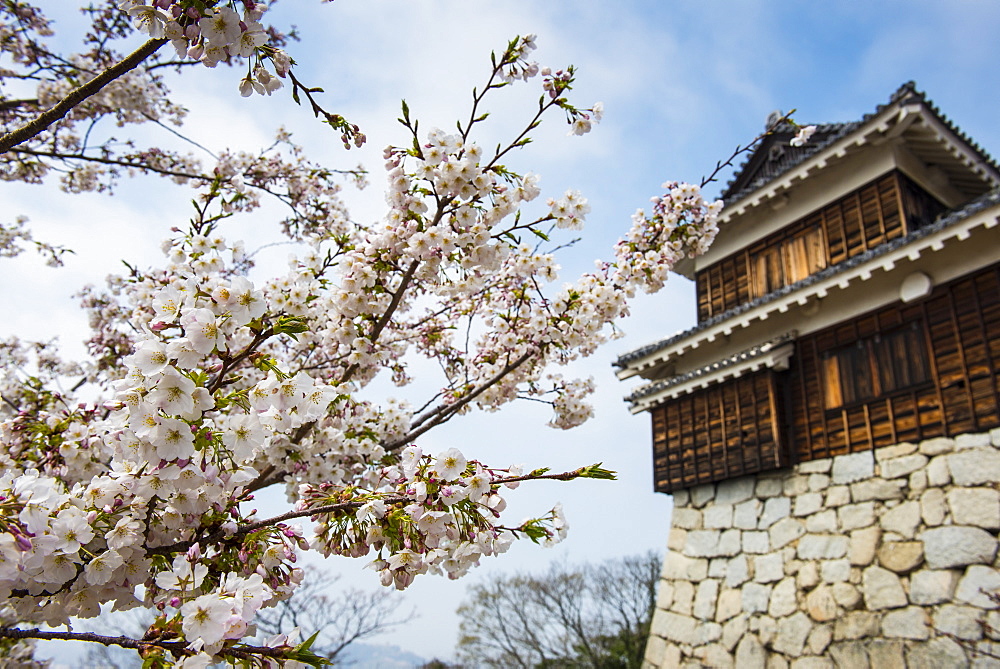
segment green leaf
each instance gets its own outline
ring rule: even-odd
[[[532,232],[532,233],[545,241],[550,241],[549,236],[543,232],[532,227],[528,229]]]

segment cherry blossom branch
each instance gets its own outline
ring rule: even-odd
[[[114,65],[104,70],[92,79],[71,91],[58,103],[28,123],[0,137],[0,153],[4,153],[13,147],[37,135],[65,116],[74,108],[116,79],[133,69],[167,43],[167,39],[150,39],[128,56]]]
[[[186,641],[147,641],[124,636],[109,636],[88,632],[71,632],[45,631],[34,628],[25,630],[17,628],[0,627],[0,638],[20,639],[65,640],[101,643],[105,645],[115,645],[131,649],[141,650],[151,648],[161,648],[165,650],[187,652],[190,644]],[[288,649],[263,646],[244,645],[240,647],[223,647],[217,652],[221,655],[242,659],[249,659],[255,656],[281,658],[287,656]]]
[[[387,451],[397,450],[433,428],[447,421],[458,411],[488,389],[536,355],[540,354],[541,350],[526,352],[513,362],[509,363],[492,377],[474,390],[453,403],[440,405],[436,408],[416,418],[411,424],[411,431],[398,440],[384,446]]]

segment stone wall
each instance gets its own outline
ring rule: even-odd
[[[790,668],[1000,667],[1000,625],[999,601],[990,595],[1000,591],[997,533],[1000,528],[1000,428],[988,433],[934,439],[802,463],[792,469],[700,486],[674,495],[674,511],[652,630],[646,652],[646,667],[683,667]]]

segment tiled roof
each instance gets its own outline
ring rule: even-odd
[[[786,286],[715,316],[700,323],[694,327],[667,338],[632,351],[621,356],[615,361],[614,366],[618,368],[625,368],[631,362],[673,345],[715,325],[854,267],[861,265],[875,258],[907,245],[916,240],[949,227],[985,209],[1000,204],[1000,189],[994,189],[959,208],[941,215],[933,223],[916,229],[905,236],[874,247],[865,252],[840,263],[828,267],[795,283]]]
[[[713,372],[751,360],[769,352],[778,346],[794,340],[797,334],[794,330],[767,341],[687,373],[645,385],[626,397],[625,401],[632,402]]]
[[[956,126],[910,81],[904,84],[894,92],[887,103],[877,107],[874,112],[867,114],[857,121],[844,123],[818,124],[816,132],[809,143],[797,149],[787,146],[787,142],[795,133],[795,129],[790,123],[779,126],[772,137],[768,137],[739,168],[720,197],[728,204],[738,201],[842,138],[880,114],[891,105],[902,102],[907,104],[917,102],[924,104],[952,133],[977,153],[995,170],[1000,172],[1000,168],[989,154],[967,136]],[[777,156],[770,156],[772,149],[780,142],[786,144]]]

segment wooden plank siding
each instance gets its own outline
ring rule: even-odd
[[[927,438],[988,430],[1000,424],[1000,265],[996,265],[937,288],[926,298],[907,304],[899,302],[798,339],[788,372],[759,371],[679,397],[651,409],[655,489],[660,493],[788,466],[794,463]]]
[[[695,274],[699,323],[764,295],[903,235],[931,221],[944,207],[899,171],[893,171],[754,244],[715,263]]]
[[[766,370],[743,376],[730,382],[691,393],[654,408],[650,412],[652,417],[655,489],[660,492],[668,492],[700,484],[783,467],[790,463],[782,435],[780,412],[783,402],[776,374]]]
[[[911,441],[1000,427],[1000,317],[1000,264],[940,287],[924,300],[909,304],[898,303],[797,340],[788,380],[794,396],[789,411],[792,449],[795,461],[804,461]]]

